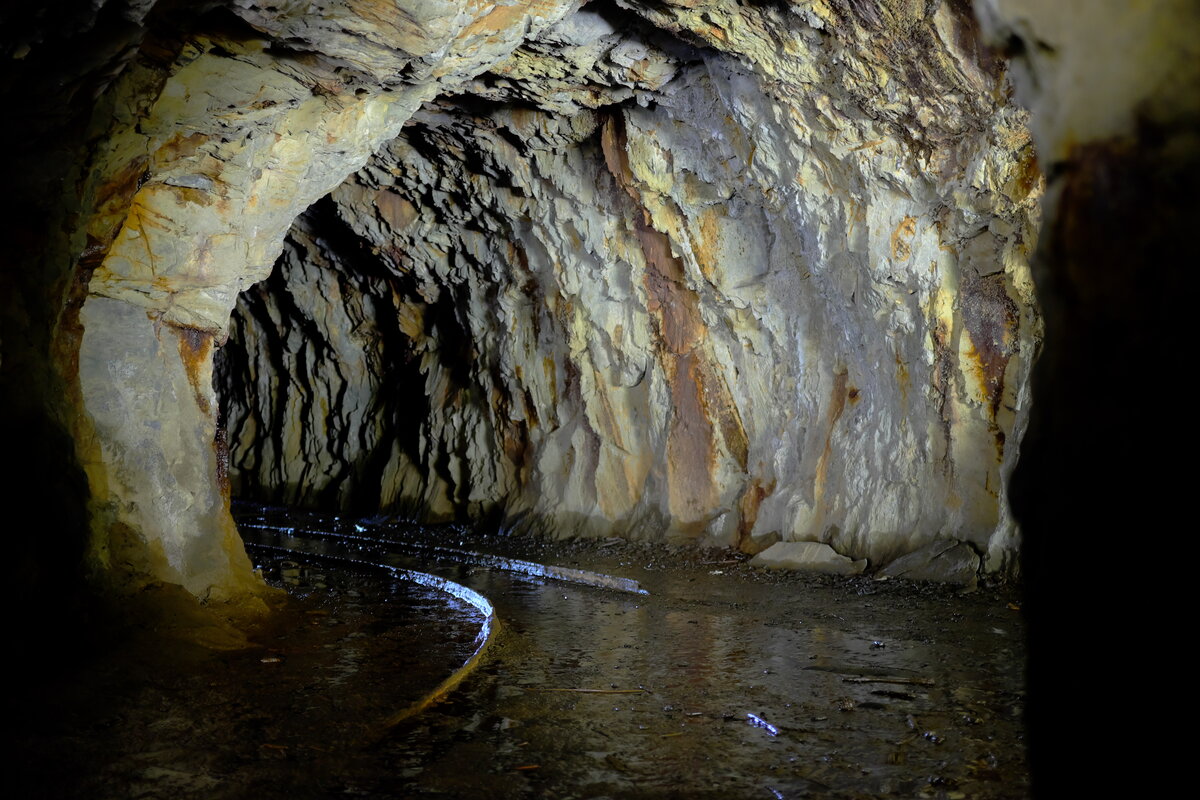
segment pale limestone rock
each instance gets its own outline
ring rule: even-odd
[[[978,555],[969,544],[952,539],[938,539],[887,564],[876,573],[880,577],[901,577],[909,579],[974,586],[977,582],[980,560]]]
[[[1192,0],[1165,0],[1149,5],[1128,0],[1061,0],[1052,4],[1033,0],[976,0],[975,8],[986,31],[999,44],[1014,38],[1021,43],[1013,58],[1016,89],[1032,113],[1039,154],[1045,164],[1070,157],[1072,148],[1085,142],[1136,136],[1138,124],[1146,119],[1177,118],[1200,113],[1200,98],[1195,90],[1200,84],[1200,6]]]
[[[865,559],[855,561],[838,553],[827,544],[816,542],[777,542],[761,552],[750,561],[751,565],[775,569],[788,569],[846,576],[862,574],[868,564]]]
[[[107,490],[93,500],[94,519],[111,532],[96,553],[105,567],[134,574],[138,580],[175,582],[201,598],[221,598],[246,590],[251,568],[228,512],[228,501],[214,481],[218,468],[211,369],[212,336],[196,330],[154,323],[138,307],[103,297],[85,305],[80,318],[87,331],[79,353],[81,389],[90,400],[89,412],[98,447],[82,462],[91,484]],[[145,530],[155,533],[148,547],[139,543]]]

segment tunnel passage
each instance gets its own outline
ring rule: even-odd
[[[762,548],[779,539],[821,541],[877,567],[940,536],[969,541],[992,572],[1011,567],[1018,538],[1004,497],[1028,411],[1027,378],[1040,334],[1027,258],[1035,240],[1040,179],[1021,111],[1002,102],[1003,73],[974,50],[967,21],[947,7],[907,32],[936,55],[902,55],[911,41],[897,38],[859,49],[877,24],[859,19],[846,40],[757,8],[765,30],[703,27],[681,9],[634,12],[591,3],[450,95],[428,100],[366,164],[298,220],[271,278],[245,293],[235,309],[219,381],[236,495],[317,506],[403,510],[436,520],[484,517],[556,536],[610,535]],[[913,96],[896,95],[896,77],[879,74],[880,95],[838,86],[830,70],[836,57],[875,71],[896,57]],[[758,50],[780,36],[808,58],[787,59]]]
[[[411,280],[387,271],[343,223],[329,198],[324,198],[305,211],[292,227],[276,267],[268,278],[241,294],[231,319],[229,338],[216,354],[214,373],[220,407],[218,418],[233,494],[280,504],[372,511],[384,505],[382,475],[395,449],[414,458],[419,449],[419,421],[429,414],[414,337],[422,334],[392,301],[412,293]]]

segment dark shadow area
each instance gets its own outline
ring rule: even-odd
[[[1063,741],[1069,741],[1095,765],[1150,763],[1157,746],[1148,735],[1161,711],[1162,669],[1180,631],[1160,637],[1151,631],[1158,613],[1172,619],[1185,602],[1178,576],[1192,519],[1186,449],[1191,412],[1188,344],[1192,340],[1191,241],[1200,213],[1200,149],[1193,133],[1145,128],[1136,139],[1077,147],[1069,162],[1051,168],[1050,191],[1058,193],[1058,213],[1040,242],[1039,294],[1045,310],[1046,346],[1035,372],[1033,417],[1013,483],[1012,502],[1023,529],[1023,566],[1030,640],[1030,737],[1036,796],[1049,798],[1112,791],[1113,781],[1128,781],[1135,790],[1159,778],[1136,768],[1114,777],[1107,769],[1084,769],[1064,758]],[[1104,651],[1116,644],[1121,654]]]
[[[419,461],[420,426],[429,414],[421,361],[399,318],[395,299],[419,296],[411,276],[389,269],[341,219],[332,200],[325,196],[302,215],[303,240],[290,239],[289,252],[282,256],[269,277],[242,293],[232,318],[230,337],[215,355],[214,384],[218,396],[220,425],[232,442],[238,441],[238,430],[229,431],[232,404],[237,404],[240,425],[253,425],[257,433],[250,453],[233,446],[231,454],[235,493],[243,499],[367,513],[380,510],[382,476],[397,447],[415,462]],[[313,309],[301,307],[293,293],[292,259],[305,259],[305,269],[329,271],[342,296],[360,302],[366,318],[360,323],[362,334],[370,339],[367,375],[345,376],[331,340],[336,332],[325,329],[326,319],[313,317]],[[265,480],[261,470],[250,468],[271,457],[260,449],[269,440],[275,455],[285,451],[284,433],[305,421],[323,417],[327,430],[323,441],[320,433],[303,426],[301,434],[306,448],[327,450],[337,457],[350,452],[352,459],[336,464],[337,473],[313,491],[278,480]],[[358,379],[371,385],[368,415],[372,435],[347,428],[340,414],[343,397],[331,396],[328,410],[315,407],[324,398],[315,381]],[[459,330],[438,314],[432,315],[452,332]],[[259,345],[253,353],[248,349],[251,339]],[[299,406],[289,405],[290,398],[299,398]]]

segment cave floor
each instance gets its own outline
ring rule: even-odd
[[[616,540],[560,542],[374,523],[351,525],[338,517],[242,509],[242,521],[295,526],[289,554],[250,547],[268,579],[291,590],[290,601],[248,649],[221,652],[141,635],[27,692],[19,704],[16,796],[223,798],[248,797],[846,797],[1015,798],[1029,795],[1023,728],[1024,632],[1012,587],[986,587],[970,593],[950,587],[761,571],[733,552],[634,544]],[[476,668],[440,702],[388,729],[383,722],[435,686],[472,653],[483,616],[467,604],[372,569],[348,567],[316,554],[340,550],[362,559],[420,568],[475,589],[494,603],[498,625]],[[428,553],[434,544],[636,579],[649,595],[523,576]],[[305,531],[348,531],[360,539],[306,539]],[[247,542],[263,541],[263,531],[245,527]],[[374,536],[395,541],[363,545]]]

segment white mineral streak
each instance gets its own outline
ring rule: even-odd
[[[753,551],[774,540],[823,542],[842,555],[877,566],[943,537],[970,542],[989,571],[1007,567],[1018,543],[1004,496],[1028,413],[1027,373],[1041,334],[1027,261],[1036,235],[1039,176],[1023,113],[1007,105],[1003,69],[979,52],[973,20],[948,2],[926,16],[920,3],[890,11],[818,0],[781,8],[745,8],[733,2],[589,5],[464,85],[465,97],[426,102],[400,134],[332,194],[336,212],[354,245],[314,244],[314,222],[297,227],[276,286],[244,300],[235,326],[227,391],[234,485],[294,501],[357,498],[440,517],[489,514],[554,535],[607,535],[734,544]],[[372,255],[389,276],[360,277],[349,251]]]

